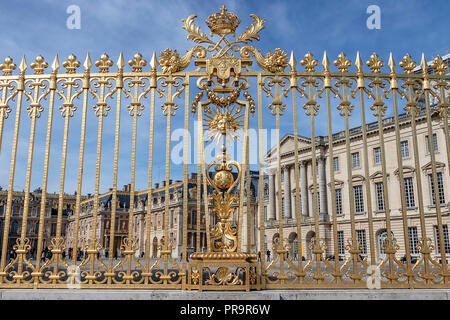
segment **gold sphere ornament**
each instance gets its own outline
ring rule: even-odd
[[[233,184],[234,180],[234,178],[231,172],[229,171],[224,170],[217,172],[214,177],[214,184],[220,189],[225,190],[229,188]]]

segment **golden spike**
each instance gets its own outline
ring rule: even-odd
[[[57,53],[53,61],[51,66],[52,70],[52,72],[57,73],[58,70],[60,66],[58,56],[58,55]]]
[[[125,64],[122,51],[121,51],[118,59],[116,64],[119,70],[123,70]]]
[[[35,59],[35,62],[31,63],[30,67],[34,70],[34,74],[43,74],[44,70],[44,69],[48,67],[48,63],[47,63],[42,55],[38,55]]]
[[[391,74],[392,73],[395,73],[395,69],[396,65],[394,60],[393,57],[392,52],[390,52],[390,56],[389,58],[388,65],[390,69]]]
[[[153,51],[152,57],[150,63],[151,68],[152,70],[156,70],[156,67],[159,65],[158,60],[157,60],[155,51]]]
[[[89,71],[92,66],[92,64],[89,53],[88,51],[85,59],[85,60],[83,64],[83,66],[85,69],[85,71]]]
[[[363,62],[360,56],[359,50],[358,52],[357,50],[357,54],[355,62],[355,66],[357,67],[357,71],[358,73],[361,72],[362,74],[363,70],[362,68],[363,66]]]
[[[328,58],[326,50],[325,49],[322,61],[322,66],[324,67],[324,71],[329,71],[330,63],[330,62]]]
[[[427,64],[424,53],[422,53],[421,63],[420,66],[422,70],[422,73],[427,74],[428,72],[427,68]]]
[[[25,59],[25,55],[23,55],[21,62],[19,66],[19,69],[21,73],[24,73],[27,68],[26,60]]]
[[[297,62],[294,55],[293,51],[291,51],[291,53],[289,63],[290,68],[291,66],[291,71],[296,71]]]

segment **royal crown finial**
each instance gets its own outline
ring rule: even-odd
[[[216,12],[211,15],[206,19],[206,23],[211,30],[211,35],[215,34],[220,35],[235,34],[236,29],[240,23],[240,19],[233,13],[228,11],[224,5],[220,8],[220,12]]]

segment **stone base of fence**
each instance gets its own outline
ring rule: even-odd
[[[243,292],[224,292],[220,291],[212,292],[200,292],[173,290],[104,290],[90,289],[86,290],[68,289],[2,289],[0,292],[0,300],[450,300],[450,289],[397,289],[363,290],[359,289],[333,290],[274,290]]]

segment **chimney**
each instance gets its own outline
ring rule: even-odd
[[[169,179],[169,185],[172,185],[172,179]]]
[[[91,198],[91,193],[88,193],[88,198]]]
[[[131,191],[131,182],[130,184],[129,182],[127,191]]]
[[[158,189],[159,187],[159,183],[155,183],[154,185],[154,189]]]
[[[113,189],[114,188],[109,188],[109,191],[112,191]]]
[[[162,182],[162,186],[165,187],[166,185],[166,180],[163,180]]]
[[[191,179],[196,179],[197,177],[197,173],[191,173]]]

